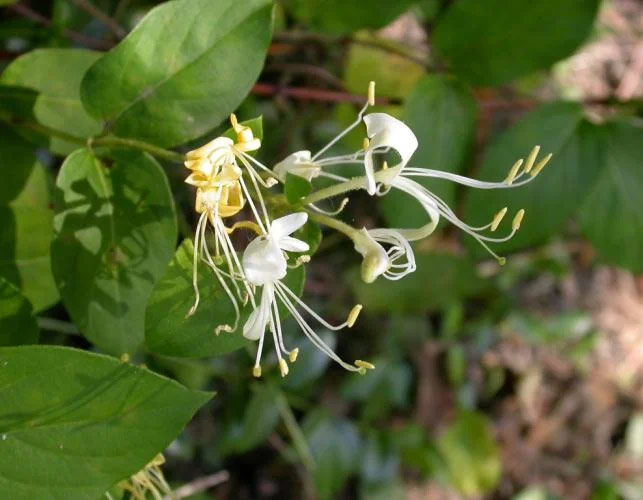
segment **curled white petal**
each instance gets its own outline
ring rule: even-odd
[[[288,236],[300,228],[307,222],[308,216],[306,212],[295,212],[274,220],[271,224],[270,234],[278,243],[283,237]]]
[[[287,173],[290,173],[306,179],[310,181],[321,173],[321,167],[311,160],[311,152],[307,150],[303,150],[291,154],[274,166],[273,171],[282,182],[285,182]]]
[[[393,167],[404,167],[408,162],[418,146],[418,142],[416,137],[409,127],[401,121],[385,113],[372,113],[363,117],[367,130],[367,135],[370,140],[368,148],[366,149],[364,158],[367,181],[367,190],[371,195],[375,193],[375,184],[373,158],[373,153],[376,149],[381,148],[390,147],[396,150],[400,156],[401,161]]]
[[[296,238],[288,236],[281,238],[278,242],[279,248],[285,251],[292,252],[306,252],[310,249],[309,245],[305,242]]]
[[[359,232],[359,236],[354,241],[354,246],[357,252],[363,256],[361,268],[361,278],[367,283],[371,283],[389,270],[391,264],[386,250],[371,236],[365,227]]]
[[[263,334],[269,321],[272,303],[274,299],[274,290],[272,284],[267,284],[263,287],[261,299],[259,306],[253,310],[243,327],[243,336],[250,340],[259,340]]]
[[[409,242],[398,230],[386,228],[378,228],[367,231],[375,241],[388,247],[386,251],[389,262],[389,267],[383,274],[384,277],[391,280],[398,280],[411,273],[416,270],[416,264],[413,250]]]

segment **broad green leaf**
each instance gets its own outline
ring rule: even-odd
[[[293,236],[309,244],[310,249],[306,254],[312,255],[316,252],[322,241],[322,233],[320,225],[313,220],[309,219],[304,226],[297,231]]]
[[[145,345],[153,352],[176,357],[202,357],[226,354],[247,345],[248,341],[243,337],[241,331],[243,323],[251,309],[249,305],[243,308],[238,330],[232,333],[222,332],[215,334],[216,327],[222,324],[232,325],[234,321],[234,308],[227,295],[210,269],[202,261],[198,267],[198,283],[201,299],[195,314],[185,317],[194,303],[195,297],[192,281],[193,277],[193,243],[189,240],[185,240],[176,252],[164,276],[155,287],[147,306],[145,324]],[[300,266],[289,272],[284,282],[299,295],[303,287],[304,267]]]
[[[343,80],[347,90],[353,93],[364,95],[364,102],[366,102],[366,94],[370,80],[376,82],[376,96],[383,96],[401,99],[405,98],[426,72],[422,65],[398,53],[410,50],[397,42],[380,38],[367,32],[355,33],[356,42],[351,44],[347,53]]]
[[[46,48],[33,50],[13,61],[0,76],[0,83],[24,87],[39,92],[33,111],[35,117],[41,124],[83,139],[97,134],[101,131],[101,125],[85,111],[80,99],[80,84],[87,69],[100,57],[100,53],[83,49],[57,48]],[[53,138],[51,146],[54,152],[70,152],[75,146]]]
[[[479,276],[475,267],[470,260],[452,255],[435,253],[425,254],[416,254],[417,271],[396,282],[380,278],[372,284],[363,283],[356,269],[351,274],[353,290],[359,303],[363,304],[365,311],[370,313],[387,312],[421,313],[439,310],[458,300],[479,294],[487,288],[488,284]]]
[[[643,272],[643,204],[640,197],[643,192],[643,177],[641,167],[643,163],[643,154],[641,148],[643,137],[643,129],[624,123],[610,124],[601,128],[600,132],[602,137],[597,149],[602,147],[603,159],[602,168],[580,209],[579,214],[582,229],[598,251],[601,258],[610,263],[628,268],[636,272]]]
[[[340,35],[349,34],[361,28],[379,28],[389,23],[402,14],[413,4],[414,0],[398,0],[393,2],[388,0],[372,0],[367,4],[360,0],[290,0],[289,4],[294,14],[298,19],[307,24],[312,28]]]
[[[242,2],[235,0],[174,0],[162,4],[151,11],[126,38],[90,68],[84,79],[81,90],[83,102],[92,115],[109,124],[111,131],[120,136],[134,137],[165,146],[173,146],[201,136],[220,123],[239,105],[259,75],[271,35],[272,7],[270,0],[249,0]]]
[[[50,207],[49,182],[47,172],[37,161],[32,149],[25,140],[0,124],[0,165],[3,181],[0,185],[0,275],[16,286],[27,299],[32,303],[34,310],[39,311],[55,303],[58,299],[58,293],[53,278],[50,265],[49,250],[52,234],[52,223],[53,213]]]
[[[557,2],[524,0],[460,0],[453,3],[444,15],[438,19],[433,36],[433,43],[437,52],[449,62],[454,72],[476,85],[498,85],[534,71],[548,68],[554,63],[572,54],[590,34],[599,5],[601,0],[561,0]]]
[[[446,477],[449,484],[465,495],[470,496],[479,495],[493,489],[500,478],[501,464],[498,449],[493,437],[488,420],[481,414],[463,411],[458,416],[456,420],[438,440],[437,444],[445,469],[438,473]]]
[[[175,382],[142,368],[135,367],[112,358],[74,349],[49,346],[0,348],[0,439],[0,497],[15,500],[52,499],[78,500],[97,499],[115,483],[137,472],[168,445],[181,431],[197,410],[212,397],[211,393],[189,391]]]
[[[319,498],[325,500],[332,498],[351,474],[357,471],[360,464],[360,437],[356,429],[350,421],[341,418],[331,417],[323,410],[319,410],[307,415],[302,425],[302,429],[315,460],[315,467],[312,473],[316,490]]]
[[[0,277],[0,346],[27,344],[37,343],[39,335],[39,331],[34,317],[31,315],[32,309],[31,305],[25,297],[21,295],[19,290],[6,280]]]
[[[482,166],[475,174],[475,178],[484,181],[502,182],[514,162],[527,156],[535,145],[541,145],[540,158],[544,158],[546,154],[553,153],[553,158],[533,182],[525,186],[508,189],[486,190],[465,187],[464,221],[473,226],[481,226],[490,222],[497,211],[506,206],[510,210],[494,235],[500,237],[510,232],[512,218],[519,209],[524,208],[526,212],[520,229],[512,239],[505,243],[493,243],[489,245],[497,252],[504,252],[526,247],[542,241],[561,229],[568,218],[577,210],[601,166],[595,127],[583,120],[583,111],[579,104],[568,102],[555,102],[541,107],[529,113],[496,139],[487,151]],[[465,235],[464,239],[480,256],[485,254],[475,240]]]
[[[83,149],[75,152],[67,158],[59,173],[56,184],[56,214],[54,220],[55,235],[51,253],[53,271],[63,301],[72,318],[82,332],[93,342],[110,353],[132,352],[143,342],[145,306],[155,284],[163,275],[173,252],[177,236],[176,221],[173,202],[165,174],[156,161],[146,154],[134,152],[113,152],[113,165],[109,169],[87,150]]]
[[[284,190],[285,195],[288,202],[293,205],[299,203],[302,198],[307,196],[312,190],[312,184],[306,179],[294,174],[288,173],[287,172]]]
[[[477,105],[472,92],[467,85],[453,77],[442,75],[432,75],[424,78],[416,85],[403,106],[402,120],[413,130],[418,139],[419,147],[408,165],[457,173],[461,172],[470,158],[471,147],[474,141],[477,112]],[[393,188],[388,194],[380,199],[380,208],[384,218],[391,227],[420,227],[429,221],[426,212],[414,198]],[[415,177],[412,179],[425,186],[448,203],[452,203],[455,191],[454,184],[444,180]]]

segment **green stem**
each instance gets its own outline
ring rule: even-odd
[[[349,191],[361,189],[366,186],[366,177],[362,176],[360,177],[356,177],[348,181],[338,184],[332,185],[314,192],[301,200],[302,204],[307,205],[311,203],[315,203],[319,201],[345,193]]]
[[[309,215],[310,219],[315,221],[326,226],[334,229],[344,234],[351,239],[354,240],[359,231],[351,226],[335,218],[306,209],[306,210]]]
[[[315,460],[313,456],[305,436],[298,423],[289,405],[287,400],[283,394],[279,393],[276,399],[277,407],[284,424],[293,442],[294,447],[305,467],[310,471],[314,470],[316,466]]]
[[[115,137],[84,138],[71,135],[35,122],[28,121],[20,118],[6,115],[0,115],[0,119],[10,124],[22,127],[48,136],[53,137],[72,143],[81,145],[111,147],[120,147],[129,149],[133,149],[146,152],[156,157],[177,163],[183,163],[185,155],[159,147],[149,143],[134,139]]]

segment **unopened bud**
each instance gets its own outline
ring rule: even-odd
[[[496,230],[505,215],[507,211],[507,207],[505,207],[502,209],[494,216],[490,229],[492,232]]]

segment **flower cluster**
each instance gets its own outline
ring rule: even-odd
[[[307,314],[328,329],[339,330],[354,325],[362,306],[355,305],[344,324],[333,326],[318,315],[282,282],[289,269],[310,261],[308,244],[291,235],[305,224],[309,216],[342,232],[352,240],[356,251],[362,256],[361,276],[368,284],[380,277],[396,281],[416,270],[416,264],[411,242],[426,238],[434,231],[442,217],[473,237],[502,265],[505,259],[494,253],[488,243],[507,241],[518,231],[525,213],[521,208],[514,214],[509,233],[500,237],[490,235],[498,229],[508,209],[500,209],[487,225],[474,227],[462,221],[442,199],[414,179],[420,177],[437,178],[480,189],[502,189],[519,187],[533,180],[550,160],[551,154],[538,161],[539,146],[535,147],[525,160],[520,159],[510,168],[506,178],[499,182],[484,182],[443,171],[407,166],[419,144],[417,138],[405,123],[385,113],[365,113],[375,102],[374,85],[371,81],[367,100],[354,122],[316,153],[306,150],[293,153],[270,169],[249,153],[260,149],[261,142],[248,127],[238,123],[235,115],[230,116],[236,140],[221,136],[186,155],[186,167],[192,171],[186,182],[196,187],[196,212],[200,215],[195,235],[193,281],[196,299],[188,315],[196,311],[200,298],[197,279],[197,266],[200,260],[208,266],[234,306],[235,320],[233,324],[217,325],[214,333],[235,331],[239,325],[241,306],[251,303],[251,312],[242,328],[244,337],[259,343],[253,373],[258,378],[261,374],[260,362],[267,331],[272,335],[281,375],[288,374],[288,361],[295,362],[299,350],[286,348],[281,328],[279,302],[292,315],[307,338],[319,349],[347,370],[363,373],[375,366],[365,361],[345,362],[320,338],[303,317]],[[419,228],[354,228],[334,218],[346,205],[348,198],[344,198],[338,211],[330,212],[319,207],[317,202],[361,188],[373,196],[384,196],[392,189],[400,190],[417,200],[427,214],[427,222]],[[272,220],[264,200],[272,186],[287,179],[288,173],[312,181],[319,177],[332,183],[302,199],[300,211]],[[362,148],[350,154],[332,156],[327,154],[337,142],[363,122],[367,131]],[[231,233],[240,228],[252,230],[257,236],[246,246],[240,260],[230,237]],[[357,164],[364,168],[364,176],[348,179],[328,170],[335,166]],[[224,221],[242,212],[247,207],[252,220],[242,220],[227,226]],[[214,253],[205,237],[208,226],[214,235]],[[289,253],[299,253],[293,264],[289,264]]]

